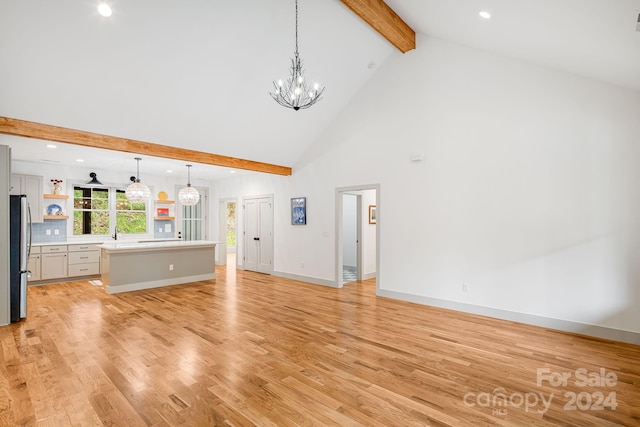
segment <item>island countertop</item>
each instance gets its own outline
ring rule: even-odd
[[[210,247],[222,243],[222,242],[203,240],[186,241],[182,240],[160,241],[125,241],[114,241],[104,242],[96,247],[112,252],[138,252],[148,250],[164,250],[162,249],[172,250],[181,248]]]

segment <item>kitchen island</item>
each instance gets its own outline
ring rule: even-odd
[[[110,294],[166,286],[215,279],[215,246],[220,242],[208,241],[160,241],[132,242],[122,241],[106,242],[98,246],[101,250],[102,280],[106,292]]]

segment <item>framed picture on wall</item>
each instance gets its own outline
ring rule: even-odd
[[[292,225],[305,225],[307,220],[306,203],[306,197],[300,197],[296,198],[291,198],[291,221]]]
[[[376,224],[376,205],[369,205],[369,224]]]

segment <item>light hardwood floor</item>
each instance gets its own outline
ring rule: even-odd
[[[85,281],[29,288],[27,320],[0,329],[0,425],[84,426],[97,425],[149,426],[188,425],[282,426],[297,425],[435,426],[486,425],[530,426],[563,425],[589,426],[640,425],[640,347],[377,297],[373,281],[350,284],[338,290],[257,274],[220,268],[217,281],[111,295]],[[551,384],[546,375],[538,385],[538,369],[549,369],[548,374],[570,375],[565,384]],[[584,367],[599,384],[580,387],[580,375]],[[575,411],[571,406],[572,392],[576,396]],[[541,400],[552,401],[546,411]]]

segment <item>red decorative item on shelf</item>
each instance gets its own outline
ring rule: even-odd
[[[169,209],[167,208],[157,208],[157,216],[161,217],[168,216],[169,216]]]

